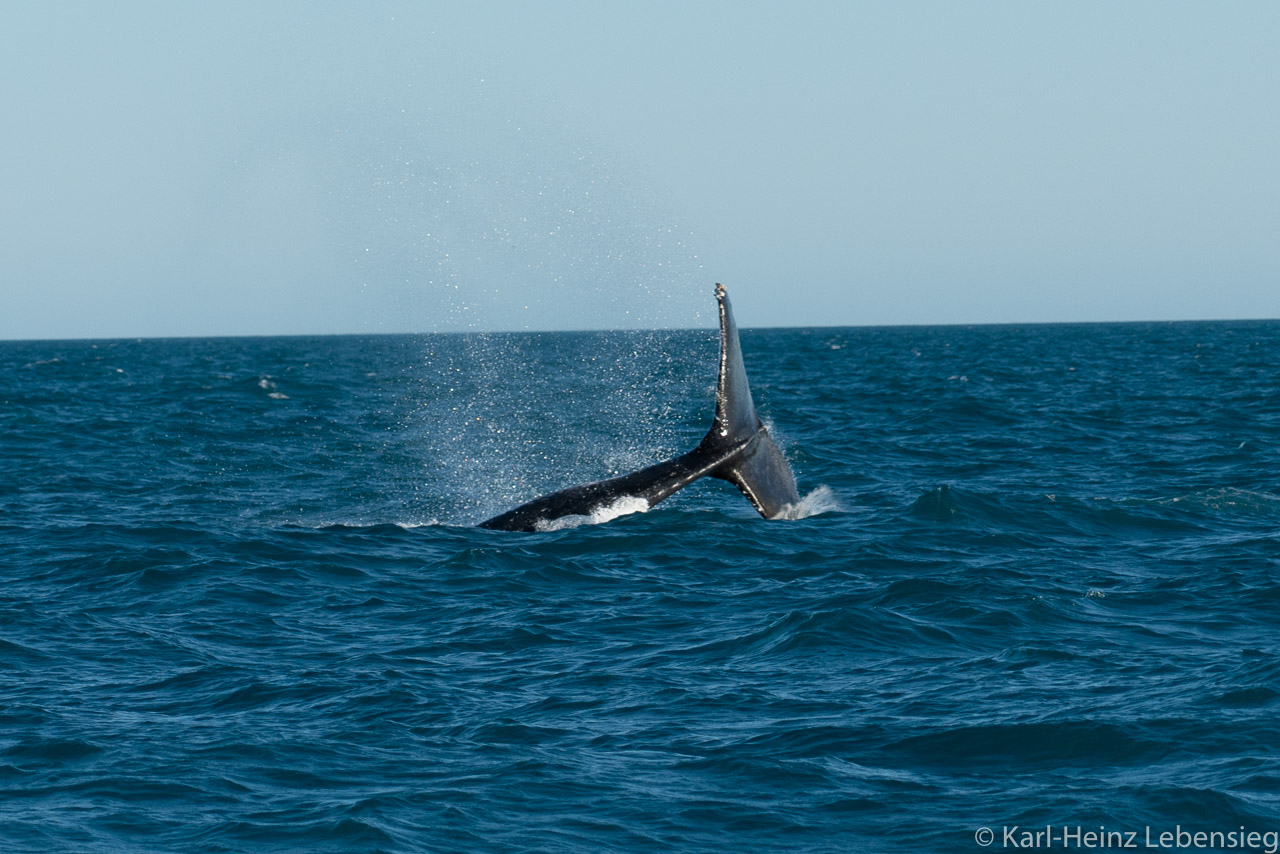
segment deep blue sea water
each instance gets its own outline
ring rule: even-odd
[[[792,462],[812,516],[764,522],[729,483],[702,482],[646,513],[546,534],[491,532],[469,526],[542,492],[622,472],[691,448],[710,424],[717,348],[714,331],[0,343],[0,851],[150,852],[1009,851],[1004,828],[1053,829],[1046,848],[1083,849],[1061,830],[1142,832],[1280,832],[1280,322],[745,330],[742,343],[757,403]],[[1217,850],[1269,850],[1222,839]],[[975,841],[982,826],[996,834],[990,849]]]

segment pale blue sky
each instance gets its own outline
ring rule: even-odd
[[[713,282],[729,284],[741,326],[1280,317],[1280,4],[1268,2],[855,3],[7,3],[0,17],[0,338],[88,337],[711,325]]]

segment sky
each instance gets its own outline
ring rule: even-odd
[[[728,285],[740,326],[779,326],[1280,318],[1280,5],[1272,2],[730,2],[324,3],[18,2],[0,13],[0,339],[713,326],[713,283]]]

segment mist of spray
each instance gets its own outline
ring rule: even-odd
[[[343,241],[362,291],[393,317],[390,329],[436,333],[423,338],[421,371],[406,406],[403,427],[419,435],[429,515],[452,521],[473,521],[546,491],[631,470],[670,455],[688,437],[670,405],[685,396],[689,348],[700,346],[714,359],[712,288],[678,224],[662,214],[631,171],[559,130],[524,123],[502,105],[479,99],[466,111],[436,106],[366,113],[327,138],[341,213],[336,239]],[[613,330],[567,336],[554,353],[539,345],[539,337],[507,330],[587,330]],[[668,331],[672,328],[704,327],[698,335]]]

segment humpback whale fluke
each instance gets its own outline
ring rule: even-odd
[[[743,361],[738,333],[725,287],[717,282],[715,288],[720,320],[720,355],[715,417],[712,427],[696,448],[678,457],[620,477],[565,489],[532,501],[481,523],[479,527],[517,531],[536,531],[563,517],[599,515],[623,502],[630,506],[650,507],[705,475],[733,482],[765,518],[778,517],[800,501],[794,476],[785,458],[755,410]]]

